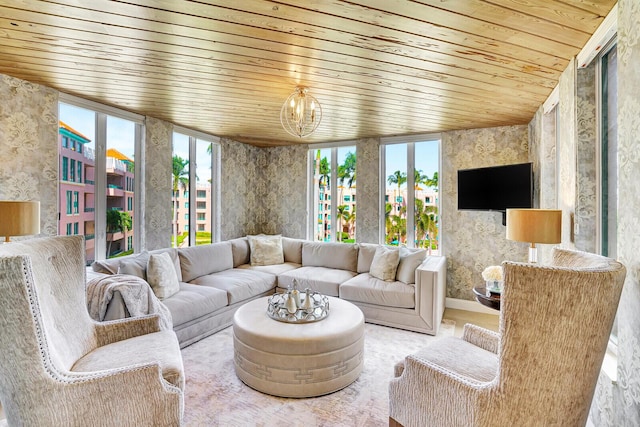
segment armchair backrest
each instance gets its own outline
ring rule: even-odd
[[[519,413],[539,416],[541,425],[561,419],[566,420],[566,425],[585,425],[591,401],[615,316],[626,272],[625,267],[614,260],[593,254],[555,248],[551,266],[503,262],[505,284],[501,306],[498,387],[502,395],[502,404],[521,409]]]
[[[33,370],[43,369],[43,362],[47,369],[68,371],[76,361],[97,346],[93,324],[86,307],[84,241],[82,236],[65,236],[34,239],[0,245],[0,346],[3,350],[0,363],[3,367],[14,368],[16,363]],[[8,373],[2,372],[2,379]]]

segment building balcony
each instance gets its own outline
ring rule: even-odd
[[[107,241],[112,241],[114,242],[118,240],[124,239],[125,235],[123,232],[117,232],[115,233],[107,233]]]
[[[116,197],[124,197],[124,190],[120,188],[114,187],[108,187],[107,190],[107,196]]]

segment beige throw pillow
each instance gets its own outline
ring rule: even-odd
[[[419,265],[425,260],[426,254],[426,250],[422,249],[409,249],[401,246],[399,254],[400,258],[395,279],[406,284],[415,284],[415,272]]]
[[[165,299],[173,295],[179,291],[180,285],[173,261],[168,253],[150,254],[147,269],[147,280],[155,295],[161,300]]]
[[[252,266],[260,266],[280,264],[284,263],[284,256],[281,235],[261,235],[253,236],[249,235],[248,237],[251,252],[250,257],[250,262]]]
[[[385,281],[395,281],[396,272],[399,261],[399,250],[396,248],[390,248],[383,246],[379,246],[376,251],[372,261],[369,273],[372,276]]]

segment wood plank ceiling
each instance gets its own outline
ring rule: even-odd
[[[0,0],[0,72],[105,104],[169,121],[188,128],[260,146],[351,140],[366,137],[424,133],[528,123],[541,103],[548,97],[571,58],[578,53],[613,6],[616,0],[274,0],[130,0],[126,1],[88,0],[47,1],[27,0]],[[280,125],[279,113],[283,102],[297,85],[307,86],[323,107],[323,119],[315,134],[302,140],[289,136]]]

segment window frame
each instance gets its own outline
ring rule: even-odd
[[[314,171],[315,153],[319,150],[331,149],[331,153],[330,168],[331,166],[330,181],[330,189],[329,198],[322,201],[326,203],[332,200],[337,200],[337,191],[338,179],[337,175],[338,161],[338,151],[340,148],[353,147],[356,155],[356,170],[357,168],[357,141],[353,140],[330,143],[308,144],[307,173],[307,240],[315,241],[315,226],[317,223],[316,204],[320,203],[320,200],[316,200],[314,184]],[[329,221],[328,230],[331,230],[330,242],[337,242],[336,234],[332,231],[336,229],[337,223],[337,204],[331,203],[331,209],[328,218]],[[357,227],[355,234],[357,237]]]
[[[386,240],[385,207],[386,185],[387,181],[386,172],[386,148],[388,145],[407,144],[407,182],[406,180],[407,189],[415,188],[415,144],[425,142],[437,142],[438,146],[438,175],[440,180],[442,168],[442,137],[441,133],[414,134],[413,135],[381,138],[379,150],[379,244],[385,244]],[[415,248],[415,190],[413,191],[407,191],[407,210],[406,235],[407,247]],[[438,197],[437,204],[438,214],[438,218],[442,218],[441,205],[441,197]],[[439,254],[443,253],[442,245],[439,244]],[[438,186],[438,194],[442,186],[441,180]],[[441,244],[442,239],[438,239]]]
[[[96,193],[94,211],[94,231],[95,247],[94,251],[95,260],[101,260],[106,259],[107,234],[106,229],[106,197],[107,185],[106,162],[107,130],[107,116],[134,122],[134,158],[136,162],[136,175],[143,176],[145,172],[144,145],[144,116],[60,92],[57,105],[61,103],[92,111],[94,113],[95,127],[94,143],[95,173],[94,193]],[[142,245],[144,231],[142,226],[143,222],[144,210],[140,209],[135,214],[133,219],[134,241],[135,252],[138,253],[145,249]],[[142,207],[140,202],[144,189],[143,185],[144,179],[134,179],[134,207]],[[106,196],[97,198],[98,194]]]
[[[189,246],[196,246],[196,235],[198,228],[195,222],[197,221],[197,203],[193,203],[192,196],[197,202],[197,181],[196,176],[198,159],[196,155],[197,149],[196,145],[198,140],[209,142],[212,148],[211,153],[211,196],[210,200],[206,200],[206,192],[204,200],[209,202],[211,207],[211,243],[219,242],[221,237],[220,224],[221,213],[220,206],[221,189],[220,185],[221,173],[221,147],[220,138],[212,135],[179,126],[174,125],[171,134],[172,140],[171,144],[173,154],[173,134],[178,133],[188,136],[189,146],[189,189],[185,191],[188,201],[188,214],[189,218],[186,230],[189,234]],[[192,159],[196,161],[192,163]]]

